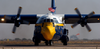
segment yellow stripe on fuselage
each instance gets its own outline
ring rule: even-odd
[[[35,24],[35,26],[42,26],[42,23],[38,24]]]
[[[46,23],[36,24],[34,25],[37,26],[41,26],[41,33],[46,40],[51,40],[56,32],[55,30],[55,26],[65,26],[62,24],[54,24],[51,22],[44,22]]]
[[[64,26],[64,24],[62,23],[56,23],[55,26]]]

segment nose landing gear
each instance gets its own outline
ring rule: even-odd
[[[53,43],[50,39],[50,41],[45,41],[45,44],[48,45],[49,43],[50,46],[54,44]]]

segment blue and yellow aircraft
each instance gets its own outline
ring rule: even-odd
[[[69,24],[70,23],[74,25],[70,26],[73,28],[79,24],[83,27],[86,26],[87,29],[90,33],[91,29],[87,23],[93,23],[100,22],[99,20],[100,16],[100,15],[92,15],[96,13],[95,12],[91,12],[91,13],[87,15],[88,14],[82,14],[81,16],[81,14],[78,9],[79,8],[75,8],[75,10],[77,14],[66,14],[62,15],[56,14],[55,0],[51,0],[51,8],[49,8],[50,13],[42,15],[35,14],[29,15],[20,15],[22,8],[23,7],[19,7],[18,14],[16,15],[0,15],[1,20],[0,22],[5,23],[14,23],[14,27],[13,28],[12,33],[15,33],[16,29],[16,27],[19,27],[21,23],[22,24],[35,24],[35,26],[34,35],[32,39],[33,39],[33,42],[35,42],[35,45],[39,45],[40,41],[45,41],[46,46],[47,45],[49,45],[47,44],[52,45],[52,41],[57,40],[62,40],[60,41],[64,44],[62,45],[67,45],[67,43],[69,40],[68,34],[68,30],[64,28],[64,24],[63,22],[64,20],[65,24]]]

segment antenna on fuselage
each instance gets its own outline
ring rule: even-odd
[[[56,12],[55,1],[56,0],[51,0],[51,7],[47,9],[53,14],[57,13]]]

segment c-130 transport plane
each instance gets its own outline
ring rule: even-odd
[[[91,29],[87,23],[95,23],[100,22],[99,20],[100,16],[100,15],[92,15],[96,13],[94,11],[87,15],[88,14],[82,14],[81,16],[81,14],[78,9],[79,8],[75,8],[75,10],[77,14],[64,14],[62,15],[56,14],[55,0],[51,0],[51,8],[47,9],[51,12],[50,13],[42,15],[37,14],[27,15],[20,15],[22,8],[23,7],[19,7],[19,9],[17,15],[0,15],[1,21],[3,23],[14,23],[14,27],[13,28],[12,33],[15,33],[16,29],[16,28],[20,26],[20,24],[35,24],[35,26],[34,35],[32,39],[36,46],[37,44],[38,46],[41,41],[45,41],[46,46],[47,45],[49,45],[47,44],[52,45],[52,41],[57,40],[62,40],[60,41],[64,44],[62,45],[67,45],[67,43],[69,40],[68,34],[68,30],[64,28],[64,24],[74,24],[71,26],[73,28],[79,24],[83,27],[86,26],[87,29],[90,33]],[[64,23],[63,22],[64,20]]]

